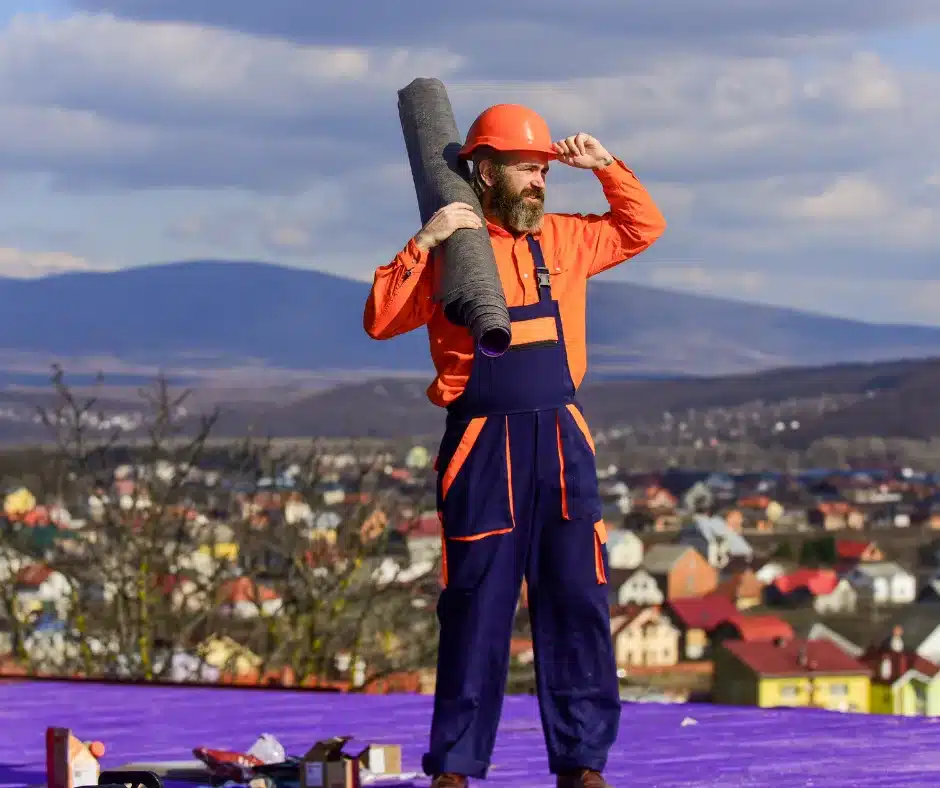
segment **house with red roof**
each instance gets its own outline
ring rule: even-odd
[[[793,607],[812,603],[815,598],[822,595],[830,594],[836,587],[839,581],[839,575],[832,569],[813,569],[801,568],[792,572],[776,577],[767,587],[764,594],[766,601],[770,604],[782,605]]]
[[[399,524],[397,530],[406,540],[408,553],[411,561],[417,563],[425,561],[435,562],[441,557],[442,541],[442,528],[439,514],[434,510],[420,513],[414,517]]]
[[[709,637],[716,627],[738,615],[738,610],[731,600],[726,597],[714,593],[706,596],[672,599],[666,603],[664,611],[679,632],[680,659],[693,661],[707,659],[709,655],[710,645]]]
[[[13,579],[13,588],[15,595],[15,607],[18,615],[25,617],[32,613],[47,609],[53,609],[63,618],[68,610],[73,585],[64,574],[42,563],[31,563],[19,569]]]
[[[242,576],[225,582],[219,588],[217,593],[218,611],[224,615],[229,615],[239,618],[255,618],[261,616],[273,616],[280,612],[283,605],[283,601],[279,593],[270,587],[257,583],[249,577]]]
[[[805,640],[797,638],[779,638],[771,640],[748,641],[744,640],[727,641],[715,652],[712,701],[722,704],[767,707],[810,707],[841,711],[868,712],[870,707],[871,671],[869,667],[841,650],[836,644],[827,640]]]
[[[759,642],[769,642],[777,640],[791,640],[794,636],[794,631],[789,623],[775,616],[769,615],[748,615],[738,614],[717,625],[712,632],[711,637],[713,647],[728,641]]]
[[[904,643],[902,626],[894,626],[890,641],[870,648],[860,657],[860,661],[871,669],[871,713],[907,716],[940,716],[940,666],[920,655]]]
[[[836,570],[841,574],[850,570],[860,563],[865,562],[880,562],[885,560],[885,555],[876,542],[868,540],[850,539],[837,539],[835,542]]]

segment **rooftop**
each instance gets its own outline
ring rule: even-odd
[[[673,599],[668,603],[673,612],[687,627],[710,630],[723,622],[736,617],[739,611],[732,601],[726,597],[713,594],[708,596]]]
[[[828,674],[871,674],[867,666],[845,653],[834,643],[828,640],[808,641],[794,638],[778,643],[770,640],[764,641],[739,640],[726,642],[723,646],[741,661],[761,676],[801,676],[809,673]]]
[[[24,786],[44,782],[44,730],[49,725],[72,727],[77,736],[106,743],[105,767],[132,761],[190,759],[192,747],[246,748],[264,731],[276,735],[290,753],[303,753],[315,740],[334,734],[355,734],[359,742],[398,743],[404,747],[405,770],[418,771],[431,713],[431,698],[417,695],[380,696],[183,687],[137,687],[51,682],[0,683],[0,786]],[[928,720],[807,710],[765,710],[703,705],[626,704],[619,742],[611,757],[608,776],[615,788],[637,785],[671,788],[765,786],[793,788],[816,784],[828,788],[935,788],[940,782],[940,725]],[[526,696],[508,696],[487,788],[547,785],[544,749],[535,700]],[[698,722],[683,727],[685,717]]]

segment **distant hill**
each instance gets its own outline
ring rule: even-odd
[[[665,410],[680,414],[689,409],[729,408],[758,402],[771,403],[838,395],[857,395],[857,401],[841,410],[804,419],[799,432],[781,441],[793,440],[803,444],[831,435],[919,438],[940,437],[940,359],[791,369],[724,377],[663,380],[606,381],[585,385],[580,396],[593,428],[604,428],[660,418]],[[443,425],[443,412],[429,403],[425,395],[426,381],[381,380],[335,388],[282,407],[240,416],[232,414],[226,428],[244,428],[248,423],[277,436],[303,435],[399,437],[437,433]]]
[[[365,336],[361,322],[368,284],[327,274],[253,262],[196,261],[149,266],[104,273],[71,273],[30,280],[0,279],[0,379],[16,382],[16,376],[44,373],[53,357],[78,372],[103,371],[128,381],[154,367],[192,378],[249,367],[253,383],[283,379],[283,369],[310,376],[378,377],[428,372],[427,336],[422,330],[383,344]],[[940,328],[879,325],[644,287],[602,279],[589,283],[589,357],[592,379],[743,373],[784,366],[940,356]]]
[[[584,385],[580,397],[594,430],[629,424],[658,423],[666,410],[681,417],[686,412],[847,396],[836,411],[823,412],[813,403],[804,406],[800,430],[773,438],[775,443],[803,449],[818,438],[833,436],[927,439],[940,436],[940,359],[932,359],[775,370],[745,375],[651,380],[600,381]],[[388,378],[334,387],[281,404],[235,400],[221,403],[222,416],[214,435],[218,437],[242,436],[248,433],[282,438],[331,437],[405,438],[415,436],[437,436],[444,425],[444,411],[430,404],[425,393],[430,377],[418,379]],[[51,405],[51,394],[0,391],[0,441],[26,442],[49,435],[42,427],[31,422],[37,404]],[[147,410],[142,401],[125,398],[101,400],[101,409],[108,414]],[[6,411],[27,415],[15,423],[5,416]]]

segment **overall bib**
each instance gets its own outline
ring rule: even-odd
[[[422,765],[427,774],[453,773],[478,778],[486,777],[494,747],[509,665],[511,636],[523,578],[526,582],[535,657],[537,692],[551,772],[557,773],[584,768],[602,771],[618,732],[621,708],[609,616],[606,533],[602,520],[593,443],[576,397],[567,357],[558,303],[552,297],[550,276],[538,241],[528,235],[539,291],[538,303],[511,308],[512,346],[502,357],[489,357],[477,349],[465,392],[448,408],[447,425],[438,456],[437,503],[443,530],[443,589],[437,606],[441,632],[430,746]]]

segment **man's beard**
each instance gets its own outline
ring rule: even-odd
[[[533,187],[528,188],[519,193],[514,193],[508,178],[504,172],[498,170],[491,194],[491,209],[502,225],[511,231],[519,233],[530,232],[540,229],[544,213],[544,204],[545,194],[544,189]]]

